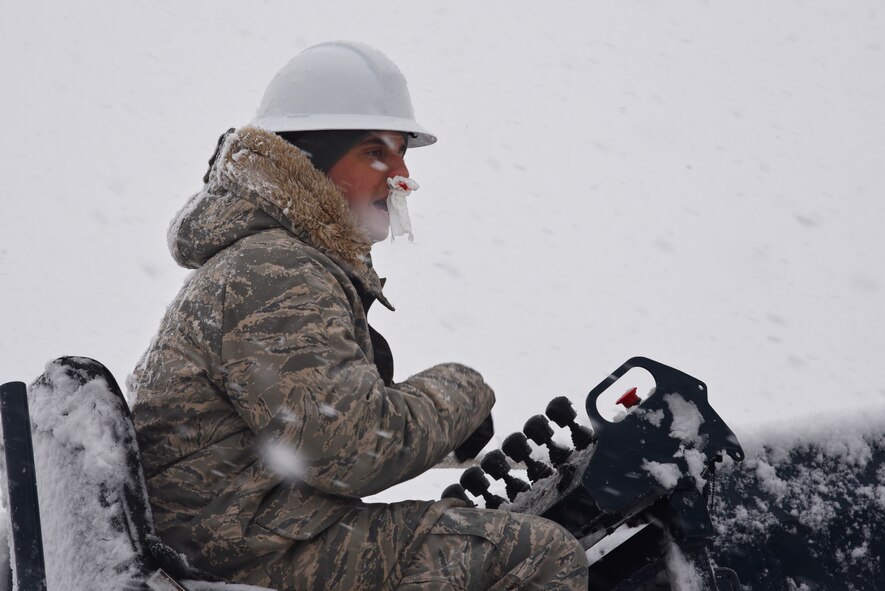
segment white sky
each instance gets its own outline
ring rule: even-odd
[[[374,310],[371,319],[393,346],[399,379],[440,361],[458,360],[480,369],[499,395],[495,415],[502,438],[560,394],[581,403],[587,391],[628,357],[645,354],[705,380],[714,406],[740,436],[739,426],[867,406],[885,415],[882,225],[885,220],[885,13],[876,1],[736,2],[507,2],[261,2],[69,2],[9,3],[0,10],[0,91],[3,137],[0,141],[0,381],[34,379],[45,361],[63,354],[87,355],[105,362],[122,381],[135,365],[185,276],[166,253],[165,227],[187,196],[198,188],[217,137],[225,128],[249,123],[267,82],[288,59],[312,43],[341,38],[364,41],[389,54],[408,78],[418,119],[441,138],[437,145],[409,152],[407,161],[422,189],[409,198],[416,241],[379,245],[375,257],[397,313]]]

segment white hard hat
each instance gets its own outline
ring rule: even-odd
[[[415,121],[412,105],[405,78],[395,64],[381,52],[361,43],[340,41],[319,44],[305,50],[287,63],[268,85],[253,122],[257,126],[274,132],[342,129],[402,131],[410,134],[409,147],[418,147],[433,144],[437,138]]]

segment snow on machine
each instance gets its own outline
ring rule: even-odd
[[[576,423],[576,413],[564,397],[553,398],[544,414],[530,417],[521,432],[507,436],[500,450],[486,455],[478,467],[466,469],[458,485],[450,486],[442,495],[465,498],[464,489],[486,502],[484,506],[541,515],[565,526],[588,550],[618,531],[618,544],[590,566],[590,588],[596,590],[645,588],[660,583],[662,589],[737,590],[740,586],[734,570],[713,566],[708,552],[715,533],[708,509],[716,465],[726,456],[739,463],[745,456],[734,434],[708,403],[706,385],[691,376],[647,358],[635,357],[624,363],[588,394],[585,406],[593,431]],[[606,420],[599,411],[599,399],[635,367],[649,371],[656,385],[644,400],[638,396],[635,386],[617,400],[627,410],[615,421]],[[530,484],[506,474],[504,456],[525,464]],[[491,494],[483,470],[495,479],[507,479],[507,499]],[[549,419],[570,432],[573,449],[556,442]],[[534,458],[528,439],[548,453],[550,464]]]

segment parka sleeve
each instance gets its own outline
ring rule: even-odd
[[[294,477],[325,493],[360,497],[373,494],[427,470],[464,441],[487,417],[494,402],[494,394],[478,373],[462,365],[451,363],[434,366],[388,388],[357,342],[352,305],[337,277],[319,262],[309,258],[296,265],[244,265],[241,273],[232,276],[226,288],[221,358],[225,391],[243,418],[269,453],[265,459],[273,469],[276,457],[284,476]]]

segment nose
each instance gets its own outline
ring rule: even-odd
[[[393,155],[388,163],[389,167],[388,171],[387,171],[390,178],[397,176],[409,177],[409,171],[405,163],[404,157],[399,155]]]

